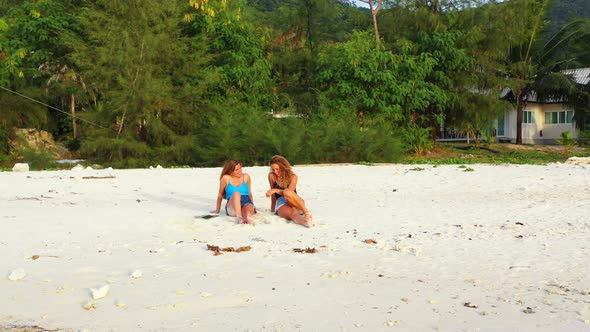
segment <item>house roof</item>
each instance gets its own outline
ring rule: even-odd
[[[564,70],[563,73],[572,77],[576,82],[576,83],[584,85],[588,84],[590,81],[590,68],[577,68],[579,69]]]
[[[575,69],[563,70],[562,73],[571,77],[578,84],[585,85],[590,82],[590,68],[579,68]],[[537,102],[537,94],[532,90],[527,96],[527,101],[535,103]],[[511,92],[511,88],[504,88],[501,92],[500,97],[505,98]],[[547,103],[551,103],[562,102],[559,100],[553,100],[552,99],[544,101]]]

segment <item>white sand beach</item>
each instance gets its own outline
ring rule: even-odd
[[[370,166],[352,165],[293,167],[299,178],[298,190],[315,217],[316,227],[308,229],[285,221],[269,213],[270,200],[266,197],[268,167],[245,167],[243,171],[252,175],[254,199],[259,211],[256,226],[234,224],[226,215],[208,219],[194,218],[214,209],[220,168],[56,171],[46,172],[0,173],[0,330],[13,326],[34,326],[62,331],[590,331],[590,165],[551,164],[546,166],[518,165],[470,165],[468,169],[457,166],[405,165]],[[250,251],[215,253],[207,249],[207,244],[222,247],[251,247]],[[316,253],[297,253],[293,249],[315,248]]]

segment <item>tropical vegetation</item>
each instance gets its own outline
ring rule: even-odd
[[[16,156],[8,143],[15,128],[33,128],[48,131],[78,157],[117,167],[141,167],[159,165],[219,166],[226,158],[237,158],[250,165],[263,164],[274,154],[282,154],[296,163],[349,162],[391,162],[408,159],[407,154],[423,154],[436,146],[434,139],[443,124],[482,139],[498,117],[511,107],[518,109],[517,126],[521,124],[527,93],[536,92],[541,100],[560,98],[573,105],[579,124],[590,114],[589,87],[576,84],[562,70],[590,66],[590,8],[585,0],[568,0],[567,8],[558,0],[451,0],[429,1],[383,0],[187,0],[1,0],[0,5],[0,161]],[[501,99],[502,91],[508,87],[510,92]],[[365,2],[370,8],[356,6]]]

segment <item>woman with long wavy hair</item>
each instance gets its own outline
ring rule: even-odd
[[[271,198],[271,210],[281,217],[307,227],[314,227],[313,218],[306,206],[304,201],[297,193],[296,188],[298,180],[298,176],[292,171],[292,167],[287,159],[281,156],[273,156],[269,163],[271,171],[268,175],[270,190],[266,191],[266,196]]]

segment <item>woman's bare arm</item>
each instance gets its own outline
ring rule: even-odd
[[[273,172],[269,173],[268,178],[270,190],[267,191],[266,196],[271,198],[271,211],[274,211],[276,204],[276,199],[274,195],[273,194],[278,190],[273,188],[273,187],[275,180],[275,176]]]
[[[228,178],[229,177],[225,176],[220,179],[219,191],[218,192],[215,210],[211,211],[211,213],[219,213],[220,211],[221,205],[223,198],[223,194],[227,185],[228,181]]]

